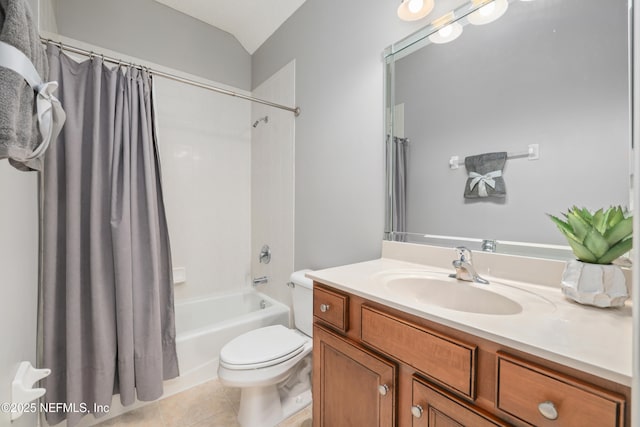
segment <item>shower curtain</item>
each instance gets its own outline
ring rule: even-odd
[[[47,421],[53,425],[65,419],[72,427],[88,412],[100,416],[101,405],[110,405],[113,394],[119,393],[121,402],[126,406],[137,399],[145,401],[154,400],[162,395],[162,381],[179,375],[176,354],[171,260],[160,178],[159,161],[153,122],[151,78],[146,72],[131,68],[107,68],[97,56],[79,64],[62,53],[59,48],[49,45],[47,49],[51,79],[59,82],[59,98],[67,113],[67,121],[56,143],[52,143],[45,157],[42,179],[42,259],[41,312],[43,366],[53,370],[45,382],[47,403],[69,403],[72,410],[46,413]]]

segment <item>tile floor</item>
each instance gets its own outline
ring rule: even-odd
[[[214,380],[172,396],[168,397],[99,424],[95,427],[111,427],[115,426],[138,427],[240,427],[236,419],[240,396],[240,389],[223,387],[218,381]],[[278,427],[311,427],[311,405],[279,424]]]

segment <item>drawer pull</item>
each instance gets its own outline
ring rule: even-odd
[[[330,305],[328,304],[321,304],[320,307],[320,311],[324,313],[330,310]]]
[[[413,405],[411,408],[411,412],[414,417],[417,418],[421,418],[421,417],[423,413],[423,408],[419,405]]]
[[[378,388],[379,394],[382,396],[386,396],[389,391],[389,387],[385,384],[381,385],[379,385]]]
[[[552,420],[554,420],[558,418],[558,412],[553,402],[549,401],[544,401],[546,402],[543,402],[538,405],[538,409],[541,415],[547,419]]]

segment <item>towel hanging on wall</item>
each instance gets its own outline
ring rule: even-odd
[[[0,3],[0,159],[9,158],[12,165],[21,170],[39,170],[41,166],[41,158],[51,141],[55,140],[65,120],[65,114],[60,104],[53,94],[57,87],[55,82],[45,83],[48,73],[48,65],[44,50],[40,42],[40,38],[34,25],[28,4],[23,0],[7,0]]]
[[[504,198],[506,195],[505,182],[502,173],[507,157],[507,152],[497,152],[465,157],[465,164],[469,177],[466,182],[464,193],[465,198],[470,199],[492,197]]]

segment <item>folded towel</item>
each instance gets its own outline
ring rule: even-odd
[[[18,169],[25,170],[40,169],[40,158],[30,159],[31,155],[38,147],[42,138],[39,131],[36,109],[34,105],[35,93],[22,76],[14,71],[4,67],[0,67],[0,159],[9,158],[12,165]],[[46,82],[48,75],[48,65],[44,49],[31,14],[31,10],[25,0],[0,0],[0,40],[18,49],[31,61],[41,78]]]
[[[479,155],[471,156],[465,158],[465,166],[469,174],[465,187],[464,193],[464,197],[468,199],[491,197],[498,197],[502,198],[506,196],[505,182],[502,177],[502,173],[507,157],[507,152],[498,152],[494,153],[487,153]]]

